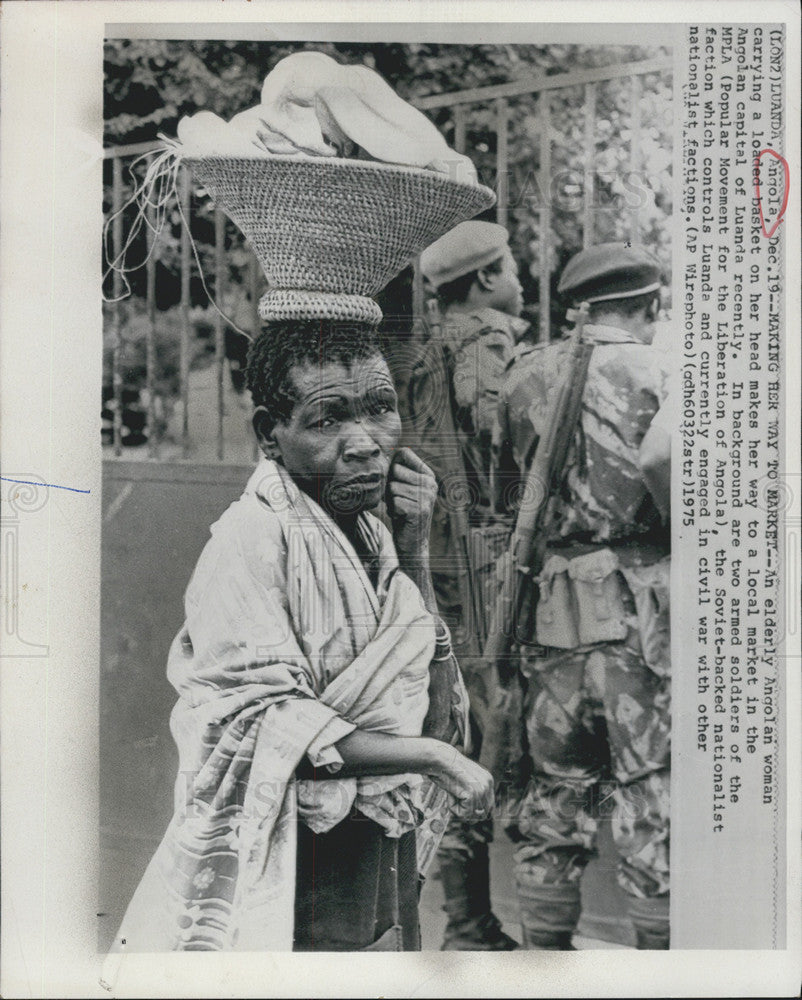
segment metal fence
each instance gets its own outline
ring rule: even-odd
[[[585,248],[594,242],[594,172],[593,168],[594,132],[598,86],[610,80],[628,78],[630,82],[632,118],[629,124],[629,171],[636,175],[641,165],[640,135],[641,131],[641,90],[643,76],[656,73],[671,74],[672,58],[663,57],[644,61],[550,75],[531,76],[514,82],[426,97],[414,102],[422,110],[451,109],[454,128],[454,147],[460,153],[466,152],[467,127],[471,110],[478,106],[492,104],[495,112],[496,154],[495,170],[496,220],[507,227],[510,201],[509,176],[509,124],[511,101],[522,98],[535,98],[539,127],[538,172],[541,192],[548,191],[552,169],[553,130],[552,115],[563,92],[576,87],[582,87],[585,154],[583,180],[582,242]],[[542,253],[539,264],[539,293],[540,339],[549,340],[550,288],[551,274],[547,255]],[[539,232],[550,233],[552,229],[552,206],[550,197],[541,197],[539,212]],[[637,206],[630,209],[629,230],[631,241],[637,241],[640,235],[639,212]],[[420,275],[416,273],[416,299],[422,301],[423,289]]]
[[[496,218],[501,225],[508,225],[510,202],[509,179],[509,121],[512,102],[523,99],[534,100],[538,122],[538,171],[542,190],[547,190],[552,172],[553,118],[566,98],[561,92],[581,86],[586,153],[582,189],[582,242],[585,247],[593,243],[595,227],[593,141],[598,86],[609,80],[629,78],[631,91],[629,134],[629,168],[634,174],[640,169],[641,91],[643,77],[649,74],[671,74],[672,61],[667,57],[632,63],[548,75],[532,76],[513,82],[423,97],[413,101],[421,111],[450,110],[455,150],[466,153],[466,139],[472,110],[490,106],[494,109]],[[192,403],[190,397],[190,348],[192,332],[190,286],[193,254],[189,234],[181,225],[179,256],[180,266],[180,355],[179,376],[181,456],[189,457]],[[146,327],[146,429],[149,459],[159,459],[155,385],[157,374],[156,337],[158,318],[156,306],[156,261],[152,253],[146,263],[145,301]],[[123,177],[124,162],[156,150],[155,142],[111,148],[103,154],[111,163],[110,209],[114,215],[111,234],[111,253],[116,259],[123,246],[123,217],[120,211],[131,192]],[[123,320],[120,302],[111,305],[113,420],[112,441],[115,457],[122,454],[123,380],[122,376]],[[226,363],[224,318],[215,315],[214,352],[216,398],[216,460],[225,460],[223,427]],[[215,209],[212,288],[216,301],[222,303],[225,294],[227,225],[229,239],[239,239],[219,209]],[[547,253],[539,261],[539,337],[549,339],[551,269]],[[258,300],[264,279],[255,257],[251,255],[247,280],[252,334],[259,331]],[[186,167],[179,168],[178,191],[184,218],[192,220],[192,179]],[[412,317],[424,316],[424,283],[416,263],[413,282]],[[542,197],[538,209],[539,233],[552,233],[552,207],[550,197]],[[639,239],[638,206],[630,209],[629,228],[631,240]],[[114,271],[112,293],[116,300],[122,292],[122,278]]]
[[[193,258],[190,233],[183,224],[180,228],[180,367],[181,453],[185,459],[189,453],[191,408],[189,386],[191,333],[192,329],[190,287]],[[147,406],[146,425],[149,458],[158,458],[159,438],[157,432],[155,380],[157,372],[156,343],[157,319],[156,300],[156,255],[149,251],[146,263],[146,391]],[[110,205],[113,220],[111,230],[111,258],[117,261],[123,248],[123,208],[133,185],[123,180],[123,163],[148,154],[155,155],[160,147],[151,142],[113,148],[104,151],[104,157],[112,162]],[[113,435],[114,455],[120,457],[122,450],[123,382],[121,368],[123,345],[122,293],[124,280],[116,269],[112,274],[111,333],[112,345]],[[222,302],[226,289],[225,241],[227,227],[232,230],[231,237],[245,241],[228,222],[222,210],[214,208],[214,267],[211,279],[211,289],[217,302]],[[223,390],[225,374],[225,321],[220,313],[215,313],[214,359],[217,391],[217,431],[216,458],[224,460],[223,429]],[[265,281],[256,257],[251,254],[248,272],[249,298],[251,306],[250,332],[253,337],[259,330],[258,301]],[[192,179],[189,169],[181,166],[178,173],[177,189],[183,217],[192,223]],[[152,250],[153,230],[148,226],[148,251]],[[149,211],[149,223],[153,223],[153,212]]]

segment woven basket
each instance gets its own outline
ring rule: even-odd
[[[236,158],[214,157],[184,160],[221,210],[238,226],[258,257],[271,289],[259,303],[262,319],[323,318],[377,322],[382,315],[373,298],[413,257],[450,229],[493,205],[496,196],[486,187],[461,183],[433,171],[366,161],[276,155],[268,158]]]

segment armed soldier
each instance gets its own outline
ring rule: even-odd
[[[421,269],[429,284],[436,289],[441,313],[410,380],[409,401],[420,452],[442,484],[431,531],[431,567],[440,613],[451,628],[455,652],[465,677],[474,710],[472,725],[476,757],[481,743],[480,719],[483,702],[479,633],[484,597],[478,592],[476,566],[471,564],[472,538],[486,530],[492,515],[490,472],[492,433],[498,396],[506,368],[528,324],[519,318],[523,294],[505,228],[486,222],[464,222],[433,244],[421,255]],[[488,844],[493,840],[491,819],[473,825],[452,821],[441,844],[439,859],[448,919],[443,950],[511,950],[518,945],[503,932],[490,904]]]
[[[668,496],[651,497],[648,486],[665,489],[667,464],[666,433],[651,436],[658,446],[640,448],[666,393],[667,356],[651,346],[659,305],[659,264],[642,248],[609,243],[583,250],[568,263],[559,283],[559,293],[572,304],[589,303],[588,321],[582,332],[588,351],[585,373],[565,372],[568,345],[560,341],[522,354],[511,367],[501,393],[494,439],[496,494],[501,499],[511,483],[519,487],[549,426],[559,385],[579,379],[579,395],[563,466],[554,473],[539,529],[542,557],[535,569],[539,586],[530,640],[538,646],[520,648],[524,689],[519,733],[529,755],[529,778],[519,795],[507,830],[516,844],[515,869],[525,944],[530,949],[569,949],[580,915],[580,877],[594,850],[596,830],[593,803],[612,776],[612,832],[619,858],[618,880],[625,893],[639,948],[668,948],[670,707],[669,623],[669,536],[658,509],[667,508]],[[483,753],[483,763],[500,773]]]

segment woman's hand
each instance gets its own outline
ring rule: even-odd
[[[456,800],[455,814],[461,819],[470,822],[478,821],[486,816],[492,811],[494,804],[494,783],[491,774],[479,764],[472,761],[448,744],[441,743],[437,748],[435,766],[430,772],[430,777]]]
[[[392,523],[394,542],[402,569],[423,560],[428,566],[428,549],[432,515],[438,491],[437,479],[431,469],[409,448],[401,448],[396,453],[390,468],[385,496],[387,511]]]
[[[337,773],[337,777],[365,777],[373,775],[402,774],[408,772],[428,775],[456,801],[455,814],[468,822],[477,821],[490,813],[494,804],[494,787],[492,775],[483,767],[467,758],[447,743],[427,737],[406,737],[356,729],[336,743],[344,764]]]

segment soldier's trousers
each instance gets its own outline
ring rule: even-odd
[[[448,881],[444,879],[445,908],[449,918],[446,936],[461,936],[467,940],[481,937],[486,931],[488,920],[494,921],[490,899],[488,848],[493,839],[493,816],[471,824],[452,815],[438,850],[438,857],[442,871],[448,869],[461,875]],[[464,621],[457,582],[453,574],[433,572],[433,580],[441,614],[452,631],[452,642],[456,658],[462,669],[469,694],[475,697],[478,678],[472,674],[470,661],[464,636]],[[471,759],[478,760],[481,743],[481,734],[472,713],[471,718]]]
[[[523,662],[528,681],[524,722],[534,774],[506,824],[516,843],[516,881],[525,936],[571,935],[580,916],[579,879],[594,850],[599,815],[609,815],[618,857],[618,881],[630,900],[630,915],[640,942],[653,933],[668,935],[670,727],[670,679],[668,670],[653,669],[645,663],[631,592],[626,591],[626,638],[616,642],[603,642],[567,650],[550,650],[545,658]]]

